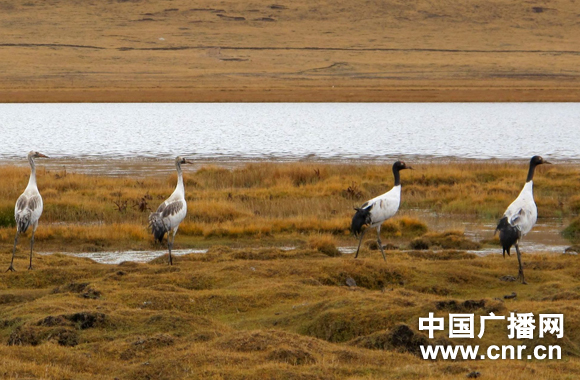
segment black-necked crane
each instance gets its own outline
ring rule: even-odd
[[[392,217],[397,213],[400,203],[401,193],[400,170],[409,169],[413,169],[404,162],[398,161],[393,164],[392,169],[395,182],[393,188],[389,191],[366,202],[359,208],[355,208],[356,212],[352,219],[351,228],[351,232],[356,236],[360,234],[359,244],[355,256],[357,259],[363,237],[367,229],[363,230],[363,226],[367,225],[371,228],[377,228],[377,241],[385,262],[386,258],[380,237],[380,231],[382,223]]]
[[[515,245],[519,266],[518,280],[519,278],[523,284],[526,284],[524,277],[523,268],[519,246],[520,239],[532,229],[537,220],[537,208],[534,201],[533,190],[533,180],[535,169],[538,165],[551,163],[544,160],[541,156],[534,156],[530,159],[528,174],[525,185],[516,199],[510,204],[500,220],[494,233],[499,232],[499,236],[503,251],[504,259],[506,252],[510,255],[510,248]]]
[[[38,222],[43,210],[43,202],[37,186],[36,175],[35,158],[49,158],[45,155],[35,151],[30,151],[27,156],[31,168],[31,172],[28,184],[24,192],[18,197],[15,207],[16,234],[14,243],[12,259],[9,267],[6,271],[14,271],[13,262],[18,241],[19,235],[25,233],[31,225],[32,227],[32,233],[30,245],[30,263],[28,269],[32,271],[32,260],[34,240],[34,235],[38,226]]]
[[[181,166],[183,164],[190,164],[191,162],[183,158],[178,156],[175,161],[178,177],[177,185],[171,196],[161,204],[155,212],[150,214],[149,219],[149,225],[154,236],[155,241],[162,243],[163,237],[167,232],[167,240],[169,255],[169,265],[172,265],[172,257],[171,252],[173,244],[179,225],[185,217],[187,212],[187,206],[185,198],[183,176]]]

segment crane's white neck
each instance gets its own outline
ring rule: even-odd
[[[176,162],[176,167],[178,175],[178,179],[176,189],[176,191],[180,191],[183,195],[184,193],[184,187],[183,176],[181,166],[182,165],[178,162]]]
[[[31,168],[31,172],[27,189],[30,188],[37,188],[36,175],[36,171],[34,159],[33,160],[32,156],[29,156],[28,158]]]

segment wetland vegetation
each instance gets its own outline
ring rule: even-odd
[[[15,262],[18,273],[0,273],[0,374],[5,378],[91,379],[256,378],[334,379],[339,378],[463,378],[475,370],[487,378],[576,378],[580,372],[580,268],[575,255],[545,254],[524,255],[527,287],[504,276],[516,273],[516,259],[493,255],[481,257],[465,252],[477,245],[496,245],[498,241],[472,241],[460,231],[432,231],[421,218],[403,215],[385,223],[382,241],[390,243],[385,264],[373,245],[374,235],[368,236],[360,260],[336,251],[336,246],[355,243],[348,230],[354,206],[392,187],[390,165],[286,163],[282,164],[252,164],[229,170],[214,165],[184,173],[188,212],[175,241],[175,248],[209,247],[208,253],[179,256],[172,268],[166,264],[167,256],[142,264],[127,262],[112,266],[59,253],[35,256],[36,270],[25,271],[29,240],[21,239]],[[39,165],[37,182],[46,206],[36,236],[35,251],[66,252],[155,248],[146,227],[149,211],[174,190],[176,175],[138,178],[95,176],[45,170]],[[402,210],[423,209],[458,217],[474,217],[493,224],[521,189],[527,167],[497,161],[416,165],[402,175]],[[446,317],[449,312],[470,312],[477,316],[514,312],[565,313],[565,337],[561,339],[508,340],[504,325],[487,328],[484,337],[467,343],[486,347],[492,344],[560,344],[564,360],[427,361],[417,357],[417,342],[467,344],[460,340],[447,339],[447,331],[438,332],[433,342],[417,329],[418,319],[431,313]],[[547,218],[576,218],[580,210],[579,171],[576,165],[556,165],[538,169],[534,185],[540,223]],[[15,200],[28,182],[27,168],[0,167],[0,246],[7,266],[15,231],[11,217]],[[291,251],[275,247],[296,246]],[[576,221],[566,229],[573,232]],[[516,298],[503,297],[516,292]]]

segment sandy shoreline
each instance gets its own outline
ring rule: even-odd
[[[274,164],[293,163],[297,162],[309,164],[332,165],[384,165],[389,168],[394,159],[401,159],[411,162],[415,165],[446,164],[478,164],[485,163],[494,164],[506,162],[526,164],[527,159],[516,160],[509,158],[502,159],[498,158],[485,158],[479,159],[448,156],[442,157],[410,156],[401,155],[394,157],[387,156],[379,158],[361,158],[355,159],[323,158],[314,156],[304,157],[293,157],[259,158],[237,157],[209,158],[193,159],[194,164],[183,169],[187,172],[194,172],[203,167],[216,166],[228,169],[240,168],[250,164],[262,164],[267,163]],[[140,178],[171,174],[175,171],[170,158],[130,157],[132,158],[90,157],[78,158],[54,157],[43,162],[41,170],[52,172],[61,172],[116,177],[133,177]],[[20,167],[28,167],[29,163],[21,158],[0,158],[0,168],[13,166]],[[550,159],[559,166],[576,167],[580,165],[580,160],[558,159]]]
[[[274,88],[248,89],[235,87],[186,89],[180,88],[166,88],[162,89],[150,88],[135,89],[131,88],[54,88],[0,89],[0,103],[47,103],[92,102],[98,103],[181,102],[381,102],[580,102],[580,88],[483,88],[479,87],[465,88],[395,88],[391,87],[379,88],[352,87],[330,88],[315,87],[311,88],[288,88],[284,89]]]

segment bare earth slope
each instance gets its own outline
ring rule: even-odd
[[[532,101],[537,100],[580,101],[580,47],[580,9],[575,1],[513,1],[509,0],[439,1],[283,1],[276,4],[271,1],[151,1],[131,0],[103,1],[1,0],[0,10],[0,101],[340,101]]]

